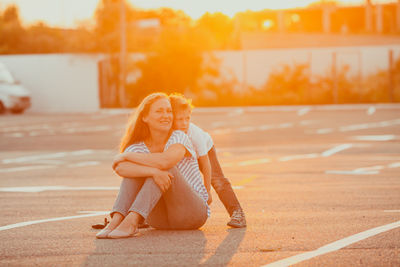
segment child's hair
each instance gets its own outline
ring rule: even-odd
[[[192,101],[191,99],[187,99],[183,94],[177,93],[173,93],[169,95],[169,98],[171,105],[173,113],[176,114],[182,111],[188,110],[191,111],[195,107],[192,105]]]

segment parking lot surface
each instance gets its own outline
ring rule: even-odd
[[[113,173],[111,164],[127,121],[128,110],[105,110],[91,114],[37,114],[27,113],[19,116],[7,114],[0,117],[0,266],[60,265],[107,266],[289,266],[400,266],[400,104],[382,105],[300,106],[210,108],[196,108],[193,114],[192,121],[210,133],[213,138],[224,173],[230,180],[246,214],[248,228],[232,229],[225,225],[230,218],[213,190],[212,215],[205,225],[196,231],[161,231],[150,228],[140,230],[140,237],[118,240],[97,240],[91,225],[103,222],[118,192],[120,178]]]

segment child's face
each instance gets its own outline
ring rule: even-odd
[[[174,115],[174,128],[177,130],[181,130],[187,133],[189,128],[191,117],[191,110],[183,110]]]

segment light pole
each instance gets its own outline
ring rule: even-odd
[[[396,13],[396,19],[397,31],[400,32],[400,0],[398,0],[397,4]]]
[[[126,17],[125,0],[120,0],[120,45],[119,66],[119,102],[121,107],[126,107],[126,102],[127,104],[126,97],[125,87],[126,73]]]
[[[366,32],[370,33],[372,30],[372,19],[371,21],[372,15],[372,7],[371,0],[366,0],[365,7],[365,28]]]

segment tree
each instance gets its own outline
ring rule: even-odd
[[[19,17],[19,12],[16,6],[13,5],[6,8],[2,15],[0,13],[0,53],[6,53],[6,54],[19,52],[23,47],[25,32],[21,25]]]
[[[198,19],[197,23],[197,27],[205,31],[206,35],[213,39],[214,46],[213,49],[225,49],[229,47],[232,41],[232,37],[234,29],[233,21],[227,16],[222,13],[218,12],[212,14],[207,12],[202,17]]]
[[[134,83],[128,85],[128,93],[131,97],[131,105],[136,105],[143,97],[149,93],[157,91],[162,91],[168,93],[176,92],[183,93],[191,93],[200,91],[199,84],[199,80],[206,75],[218,76],[218,70],[213,64],[207,64],[204,60],[204,53],[206,53],[196,41],[196,34],[188,30],[184,33],[178,30],[164,29],[158,42],[146,56],[143,60],[136,62],[131,70],[140,72],[139,77]]]

